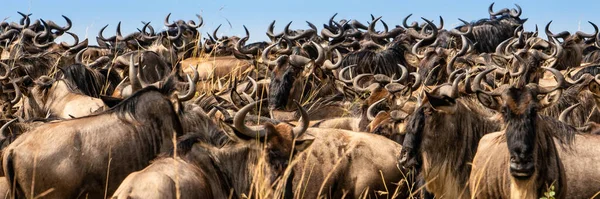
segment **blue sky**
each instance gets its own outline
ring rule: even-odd
[[[389,24],[401,24],[404,17],[412,12],[411,22],[422,17],[435,20],[437,25],[439,14],[446,21],[446,28],[459,25],[458,17],[470,21],[489,17],[487,9],[491,1],[470,0],[466,1],[442,1],[438,0],[422,1],[376,0],[365,1],[353,0],[340,1],[320,0],[275,1],[251,0],[221,1],[210,0],[206,1],[192,0],[148,0],[142,1],[120,0],[104,0],[100,1],[80,0],[5,0],[0,7],[0,20],[9,16],[8,21],[17,21],[20,17],[16,11],[33,13],[32,18],[52,19],[60,25],[66,24],[60,15],[66,15],[72,19],[74,26],[71,31],[82,37],[89,36],[91,44],[95,44],[95,38],[100,28],[107,24],[111,25],[105,30],[105,36],[113,36],[117,22],[122,21],[122,32],[126,34],[142,27],[140,21],[151,21],[155,29],[162,29],[164,17],[171,12],[171,19],[197,20],[195,14],[199,13],[204,17],[205,25],[199,30],[204,33],[213,31],[219,24],[223,24],[218,35],[244,35],[242,24],[249,28],[251,36],[250,41],[266,41],[265,31],[272,20],[277,20],[275,32],[281,31],[287,22],[294,21],[291,28],[309,28],[304,21],[311,21],[320,29],[335,12],[339,13],[337,18],[357,19],[365,24],[370,20],[370,15],[383,16],[383,20]],[[552,3],[536,1],[495,1],[495,10],[507,7],[514,8],[514,3],[518,4],[524,9],[521,18],[528,18],[525,29],[532,31],[537,23],[542,31],[546,23],[553,19],[551,30],[555,33],[564,30],[572,32],[579,30],[591,32],[592,28],[586,21],[591,21],[600,25],[599,1],[581,0],[574,3],[567,1]],[[58,40],[71,40],[69,37]],[[231,22],[232,28],[227,24]],[[378,29],[382,29],[380,23]]]

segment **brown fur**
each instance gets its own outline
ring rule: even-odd
[[[68,88],[66,82],[61,80],[54,82],[46,77],[42,77],[42,79],[38,79],[38,81],[44,81],[47,83],[39,83],[31,89],[31,90],[23,100],[24,105],[19,112],[23,118],[27,120],[30,119],[45,118],[48,113],[59,118],[65,119],[69,119],[73,117],[81,117],[86,116],[98,111],[105,110],[106,106],[101,99],[90,97],[80,93],[74,92]],[[50,86],[46,84],[51,83]]]
[[[45,198],[75,198],[80,197],[103,198],[105,187],[109,196],[129,173],[144,168],[158,154],[172,147],[172,137],[183,133],[170,101],[153,87],[149,87],[142,90],[113,108],[100,114],[69,120],[48,123],[40,126],[22,135],[4,150],[3,157],[3,168],[8,179],[17,181],[14,186],[17,196],[31,198],[54,188]],[[152,102],[152,106],[146,105]]]
[[[475,198],[507,198],[511,195],[510,174],[507,168],[509,163],[508,149],[504,137],[504,132],[496,132],[484,136],[481,140],[475,157],[473,161],[473,168],[471,172],[470,183],[470,188]],[[600,179],[600,172],[592,168],[599,168],[598,151],[596,146],[600,139],[597,135],[583,135],[579,134],[575,136],[574,143],[567,149],[562,147],[558,147],[558,155],[564,165],[564,173],[567,183],[565,198],[590,198],[596,194],[600,189],[597,185],[597,179]],[[546,191],[545,187],[542,187],[543,191]],[[559,144],[556,140],[554,144]],[[555,185],[555,192],[557,187]]]
[[[403,151],[406,161],[402,161],[412,165],[422,159],[421,168],[426,184],[427,191],[433,193],[436,197],[453,198],[468,198],[470,195],[467,185],[471,168],[469,164],[475,155],[479,139],[486,134],[500,129],[498,120],[490,113],[478,104],[471,98],[457,99],[452,102],[438,102],[443,99],[434,98],[427,98],[421,107],[417,108],[414,114],[407,119],[407,131],[403,145],[407,151]]]
[[[395,184],[402,179],[402,171],[398,169],[396,161],[399,157],[401,148],[399,144],[378,135],[331,129],[309,128],[306,134],[315,137],[315,141],[309,149],[299,156],[299,161],[294,167],[294,179],[293,184],[295,197],[304,198],[317,198],[322,184],[325,183],[320,196],[327,196],[333,198],[339,198],[345,193],[346,198],[360,198],[365,195],[375,197],[375,190],[385,190],[380,172],[381,171],[390,195],[396,188]],[[400,187],[400,199],[406,192],[405,187]]]

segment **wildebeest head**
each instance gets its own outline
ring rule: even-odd
[[[303,52],[298,52],[306,55],[297,54],[280,56],[275,60],[271,61],[268,57],[270,49],[280,42],[268,46],[262,53],[262,60],[271,70],[271,82],[269,86],[269,109],[274,110],[282,110],[286,109],[292,105],[292,99],[299,101],[304,97],[308,97],[309,93],[313,91],[319,92],[327,89],[317,88],[317,84],[329,80],[325,75],[318,77],[320,73],[316,73],[321,69],[317,66],[324,66],[328,65],[325,59],[324,51],[320,45],[311,41],[311,45],[318,51],[311,56],[311,51],[307,50],[307,53]],[[309,49],[310,45],[304,45],[304,49]],[[340,60],[338,56],[338,63],[334,65],[339,65]],[[321,78],[320,82],[317,78]],[[315,54],[317,54],[315,60]]]
[[[207,53],[211,53],[211,55],[218,56],[226,56],[233,55],[236,50],[235,48],[237,44],[240,40],[240,38],[236,36],[230,36],[232,37],[226,36],[218,37],[217,35],[219,28],[220,30],[221,25],[220,25],[213,31],[212,36],[209,35],[210,42],[205,42],[205,46],[204,49]]]
[[[294,127],[286,123],[273,124],[268,122],[261,127],[248,127],[245,123],[246,114],[253,108],[258,106],[263,100],[259,100],[244,107],[234,116],[234,124],[237,137],[245,139],[259,139],[263,141],[259,142],[267,144],[258,150],[265,150],[266,154],[265,159],[268,167],[264,168],[266,175],[264,176],[270,178],[270,183],[274,183],[277,178],[282,177],[288,166],[289,162],[293,156],[301,152],[310,146],[315,138],[309,135],[303,135],[308,128],[309,122],[308,113],[303,109],[301,105],[296,102],[295,103],[301,116],[298,126]],[[286,188],[291,189],[291,187]]]
[[[495,48],[502,42],[511,37],[516,29],[527,21],[527,19],[521,19],[520,16],[522,13],[520,6],[516,5],[517,9],[512,9],[510,10],[506,8],[500,10],[496,12],[493,11],[494,2],[489,7],[490,19],[483,19],[470,23],[473,29],[472,33],[467,35],[469,39],[476,43],[474,46],[476,52],[481,53],[489,53],[494,52]],[[456,28],[462,31],[466,31],[467,26],[460,26]]]
[[[562,56],[560,57],[556,67],[557,69],[562,70],[566,69],[570,67],[576,67],[580,65],[582,61],[583,57],[583,49],[585,46],[586,39],[593,39],[598,32],[598,28],[593,22],[588,22],[594,27],[595,33],[591,34],[583,33],[585,32],[578,31],[573,35],[566,31],[561,32],[557,34],[553,34],[550,30],[550,24],[553,22],[551,21],[545,26],[545,31],[550,41],[553,38],[561,38],[564,40],[561,44],[564,52]]]
[[[545,162],[549,158],[544,158],[552,149],[554,141],[552,137],[562,138],[555,135],[560,135],[564,129],[546,129],[545,123],[552,122],[538,115],[539,111],[556,103],[560,97],[564,88],[565,82],[563,75],[557,70],[550,68],[544,68],[552,73],[555,77],[557,81],[557,85],[550,88],[546,87],[542,87],[537,84],[532,83],[525,85],[515,85],[501,89],[496,89],[491,92],[483,91],[480,87],[479,82],[485,74],[494,69],[489,69],[483,72],[476,77],[473,86],[479,100],[485,106],[501,113],[503,119],[506,126],[505,133],[510,156],[510,172],[512,176],[518,179],[528,179],[537,172],[543,172]],[[565,135],[567,140],[572,139]],[[554,134],[547,135],[549,132]]]
[[[548,67],[554,68],[558,62],[563,53],[563,49],[559,42],[554,38],[552,38],[553,42],[552,47],[552,53],[549,55],[540,50],[530,49],[527,44],[524,49],[519,50],[511,56],[513,58],[511,65],[510,77],[519,77],[518,84],[520,85],[524,85],[531,82],[538,82],[541,77],[542,73],[540,68],[544,66],[545,61]]]
[[[426,92],[426,98],[418,101],[414,111],[405,120],[405,138],[403,144],[403,156],[401,162],[406,167],[413,167],[420,163],[421,146],[426,145],[428,146],[433,143],[432,139],[437,139],[441,136],[448,136],[457,134],[453,132],[460,132],[461,129],[456,129],[461,126],[456,124],[456,122],[465,122],[465,117],[460,117],[470,112],[464,103],[457,101],[459,94],[459,84],[466,74],[462,74],[451,83],[444,84],[437,87],[430,93]],[[451,132],[447,135],[437,135],[438,132]],[[423,140],[428,141],[423,144]]]

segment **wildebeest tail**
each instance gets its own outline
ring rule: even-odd
[[[14,156],[13,158],[14,151],[11,149],[8,153],[7,157],[4,161],[4,165],[3,165],[6,178],[7,181],[8,179],[9,190],[11,198],[20,198],[19,196],[23,194],[20,194],[21,188],[16,180],[14,165]]]

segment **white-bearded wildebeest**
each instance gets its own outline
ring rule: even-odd
[[[64,119],[86,116],[98,111],[102,111],[106,106],[102,100],[98,98],[94,98],[81,93],[75,85],[68,81],[55,79],[47,76],[42,76],[34,81],[34,85],[26,91],[24,92],[23,104],[18,112],[19,115],[25,119],[44,118],[49,115]]]
[[[471,197],[466,186],[468,181],[471,168],[468,164],[475,155],[479,140],[484,134],[500,130],[500,125],[487,110],[470,97],[459,98],[459,82],[466,76],[463,74],[456,78],[452,84],[447,83],[436,87],[431,93],[425,92],[426,97],[421,104],[406,120],[406,130],[400,164],[405,167],[415,167],[423,174],[426,189],[437,197],[452,198],[466,198]]]
[[[252,182],[270,189],[275,180],[283,177],[286,168],[293,156],[300,153],[312,144],[313,138],[309,136],[302,136],[308,127],[308,114],[298,103],[297,105],[302,117],[300,126],[293,128],[284,123],[276,124],[265,124],[265,131],[254,132],[249,134],[245,131],[232,130],[236,133],[230,135],[234,141],[221,146],[205,144],[207,139],[200,135],[182,136],[183,140],[178,143],[176,157],[170,156],[160,158],[143,170],[129,175],[114,194],[113,198],[214,198],[241,197],[242,194],[251,196],[264,194],[264,190],[257,190],[257,185],[251,186]],[[258,102],[245,106],[236,116],[234,120],[237,129],[248,129],[243,125],[248,110],[257,106]],[[291,195],[291,186],[284,189],[288,199]],[[261,174],[257,173],[258,169],[265,172]],[[275,194],[276,189],[273,192],[264,196]],[[284,179],[279,183],[288,181]],[[273,188],[279,187],[273,184]]]
[[[149,87],[141,90],[118,105],[105,112],[85,117],[45,124],[25,133],[5,149],[3,155],[3,168],[11,186],[17,196],[31,198],[43,194],[48,198],[77,198],[81,197],[102,198],[113,193],[124,178],[130,173],[146,167],[160,152],[164,152],[173,147],[174,136],[182,135],[182,129],[178,118],[169,99],[164,96],[157,88]]]
[[[545,192],[551,191],[555,193],[555,198],[588,198],[594,196],[600,189],[596,182],[600,177],[600,172],[596,169],[589,169],[600,167],[600,152],[594,147],[600,140],[599,136],[579,134],[575,128],[557,120],[557,119],[539,114],[544,109],[558,102],[566,84],[564,78],[560,72],[550,68],[543,68],[552,72],[557,80],[557,86],[545,87],[532,83],[525,85],[513,85],[504,89],[496,89],[491,92],[480,90],[477,80],[474,82],[479,100],[483,105],[500,113],[504,122],[504,127],[501,131],[484,136],[481,140],[474,159],[470,179],[470,190],[474,197],[481,198],[509,197],[514,198],[538,198],[544,196]],[[556,92],[558,96],[551,94]]]

